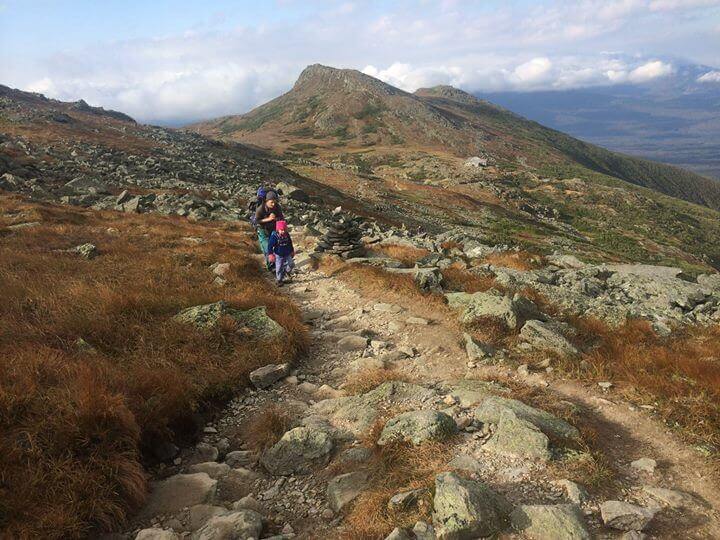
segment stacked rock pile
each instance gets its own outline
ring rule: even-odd
[[[338,255],[346,259],[360,257],[365,254],[365,249],[361,239],[362,233],[355,221],[345,216],[337,216],[328,226],[328,230],[318,243],[315,251]]]

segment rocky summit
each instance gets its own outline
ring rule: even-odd
[[[13,508],[12,532],[32,530],[36,537],[100,537],[114,529],[113,539],[215,539],[365,538],[423,540],[503,537],[544,539],[720,537],[716,467],[720,443],[717,391],[720,325],[720,222],[714,191],[695,175],[604,151],[539,126],[446,85],[407,93],[357,71],[310,65],[288,93],[245,115],[212,120],[180,131],[143,125],[120,113],[0,87],[0,249],[0,283],[8,296],[1,353],[14,355],[3,372],[15,392],[3,441],[25,465],[55,451],[42,469],[53,483],[53,517],[80,501],[77,519],[63,521],[61,534],[40,504]],[[260,186],[276,189],[293,240],[296,268],[281,288],[265,269],[249,219],[249,206]],[[82,481],[60,481],[48,471],[70,459]],[[25,396],[41,382],[51,389],[33,401]],[[37,441],[28,434],[28,417],[39,423]],[[27,284],[52,265],[59,274]],[[47,413],[47,396],[63,401]],[[18,361],[27,363],[25,379],[18,374]]]

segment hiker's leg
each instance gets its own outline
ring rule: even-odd
[[[291,274],[294,268],[294,261],[292,256],[288,256],[285,260],[285,272],[287,275]]]
[[[260,246],[262,252],[266,257],[268,253],[268,236],[266,231],[263,227],[258,227],[257,230],[258,242]]]
[[[280,282],[283,280],[284,274],[284,258],[276,254],[275,259],[275,272],[277,281]]]

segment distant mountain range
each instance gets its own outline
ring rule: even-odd
[[[560,248],[577,253],[589,260],[631,260],[678,264],[692,274],[708,264],[720,268],[720,182],[677,167],[613,152],[536,123],[500,106],[447,85],[407,92],[358,71],[314,65],[307,67],[289,91],[247,113],[209,120],[186,127],[203,135],[264,149],[291,170],[363,203],[377,219],[398,221],[410,229],[443,232],[460,226],[467,233],[495,244],[522,245],[548,253]]]
[[[624,85],[557,91],[475,93],[478,97],[490,100],[525,117],[584,140],[617,151],[680,166],[704,175],[720,178],[720,70],[706,66],[674,63],[674,74],[644,84]]]
[[[315,148],[337,151],[339,147],[402,147],[406,149],[441,150],[457,157],[487,154],[500,163],[515,167],[519,162],[536,168],[543,174],[557,174],[561,168],[565,174],[573,174],[572,168],[590,170],[698,204],[720,210],[720,183],[681,169],[608,151],[528,120],[490,102],[449,86],[440,86],[409,93],[355,70],[341,70],[315,64],[305,69],[289,92],[243,115],[229,116],[196,124],[191,128],[205,135],[227,138],[275,150],[287,150],[291,144],[310,145]]]

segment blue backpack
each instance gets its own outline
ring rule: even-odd
[[[263,187],[260,187],[257,192],[256,200],[254,199],[249,202],[247,210],[248,210],[247,217],[254,228],[257,228],[256,213],[258,206],[264,203],[265,198],[267,194],[267,190]]]

